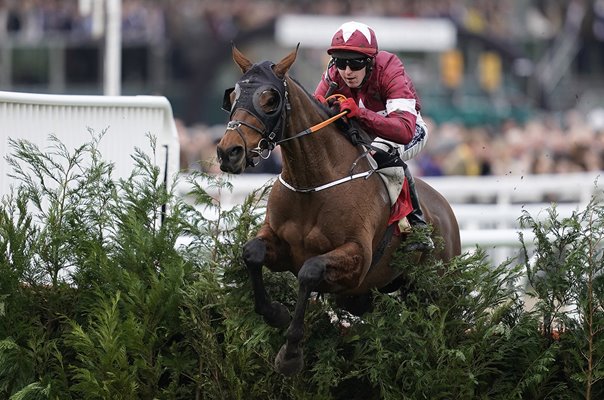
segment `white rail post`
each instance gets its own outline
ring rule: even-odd
[[[121,68],[122,32],[121,28],[122,10],[122,0],[79,0],[79,12],[84,16],[90,16],[92,23],[92,36],[99,39],[104,33],[105,37],[104,60],[104,84],[103,93],[107,96],[117,96],[121,95]]]
[[[104,87],[104,94],[110,96],[119,96],[121,93],[121,30],[122,4],[121,0],[106,0],[106,25],[105,40]]]

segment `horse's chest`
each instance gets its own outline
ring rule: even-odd
[[[290,253],[295,261],[305,260],[313,256],[326,253],[340,246],[350,238],[352,232],[356,232],[361,221],[355,211],[342,205],[342,201],[337,201],[319,196],[315,196],[311,199],[304,197],[304,201],[300,201],[299,196],[293,196],[288,192],[283,193],[278,191],[267,211],[270,226],[276,234],[287,246]],[[275,201],[278,197],[279,201]]]
[[[285,202],[288,207],[273,207],[269,209],[271,226],[278,236],[292,246],[302,247],[312,252],[318,251],[326,252],[340,245],[351,229],[348,225],[357,225],[358,217],[355,212],[345,211],[339,202],[307,202],[303,204],[295,201]]]
[[[309,255],[320,254],[330,250],[334,244],[334,237],[333,232],[327,230],[320,224],[309,224],[308,222],[296,221],[290,221],[282,225],[277,231],[278,236],[287,243],[293,252]]]

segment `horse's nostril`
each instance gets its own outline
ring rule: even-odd
[[[224,151],[221,148],[217,147],[216,151],[218,162],[222,161],[224,155]]]
[[[219,162],[225,162],[234,163],[238,162],[241,158],[243,154],[244,150],[242,146],[233,146],[225,150],[219,147],[216,148],[216,152]]]

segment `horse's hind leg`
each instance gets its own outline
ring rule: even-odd
[[[350,296],[336,296],[335,300],[338,307],[356,316],[360,316],[364,314],[373,310],[373,294],[370,292],[365,294]]]
[[[286,307],[278,302],[271,302],[266,291],[262,276],[262,268],[266,260],[267,252],[266,241],[257,237],[246,243],[243,249],[243,259],[248,270],[253,289],[256,313],[262,315],[266,323],[271,326],[279,328],[283,328],[287,326],[290,320],[290,316]]]

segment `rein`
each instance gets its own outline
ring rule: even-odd
[[[226,129],[229,130],[233,130],[238,133],[244,144],[245,150],[247,154],[247,142],[243,134],[239,129],[243,125],[259,133],[262,137],[256,148],[250,149],[250,152],[257,154],[261,159],[266,159],[270,156],[272,149],[280,144],[294,139],[298,139],[309,134],[316,132],[334,122],[347,114],[349,111],[344,111],[303,131],[302,131],[291,137],[272,142],[270,137],[266,138],[266,132],[251,124],[240,120],[228,121]],[[247,162],[252,166],[256,166],[259,161],[257,162]]]
[[[348,113],[348,110],[336,115],[309,128],[291,137],[283,139],[273,144],[278,145],[284,142],[302,137],[315,132],[334,122]]]
[[[299,193],[311,193],[321,191],[341,184],[353,180],[361,178],[367,178],[374,173],[377,167],[371,163],[371,159],[369,159],[372,166],[371,170],[360,173],[349,175],[326,184],[311,188],[297,188],[286,182],[280,173],[278,179],[280,183],[290,190]],[[297,139],[317,131],[332,123],[348,114],[348,110],[346,110],[299,133],[291,137],[276,142],[276,145],[293,139]],[[368,151],[366,151],[356,159],[351,168],[351,172],[355,168],[360,158],[368,156]],[[327,97],[329,98],[337,97],[341,99],[344,95],[335,95]]]

